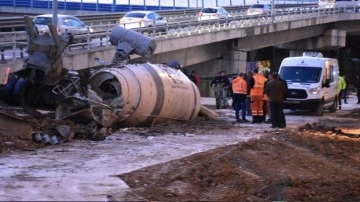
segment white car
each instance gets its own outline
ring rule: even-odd
[[[249,9],[248,9],[246,14],[249,15],[263,15],[270,14],[271,12],[271,5],[267,4],[254,4],[252,5],[251,5]]]
[[[201,8],[203,9],[198,13],[198,21],[208,20],[217,19],[224,19],[230,17],[231,17],[229,13],[222,7],[209,7],[205,8]]]
[[[85,23],[78,18],[74,16],[68,15],[64,15],[58,14],[57,17],[57,30],[59,35],[63,34],[64,33],[70,33],[75,36],[75,40],[80,39],[80,41],[86,41],[86,34],[91,33],[93,33],[93,29],[90,27],[85,25]],[[39,15],[34,17],[33,21],[40,34],[50,34],[49,28],[48,25],[53,23],[52,22],[53,14],[45,14],[43,15]],[[75,35],[81,35],[80,38]]]
[[[167,20],[165,19],[157,13],[153,11],[132,11],[127,13],[124,17],[122,17],[119,21],[120,26],[130,29],[133,28],[148,27],[163,26],[167,25]]]

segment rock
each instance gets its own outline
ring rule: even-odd
[[[57,135],[56,137],[55,135],[51,137],[50,142],[52,145],[55,145],[59,143],[58,138],[57,140]]]
[[[33,132],[33,141],[38,143],[39,142],[43,141],[42,140],[41,134],[39,132],[35,132],[34,134]]]
[[[3,143],[7,146],[11,146],[15,144],[12,142],[5,142]]]
[[[107,133],[107,128],[104,127],[100,129],[99,133],[102,135],[106,135]]]
[[[42,142],[45,144],[49,144],[50,142],[50,136],[48,134],[44,134],[42,137]]]
[[[68,139],[72,139],[74,136],[75,135],[74,132],[69,125],[58,125],[57,124],[56,129],[61,136],[65,139],[68,140]]]

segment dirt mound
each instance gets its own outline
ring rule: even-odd
[[[219,148],[203,153],[196,154],[185,158],[149,167],[119,176],[131,187],[132,191],[126,200],[189,201],[202,201],[206,200],[217,201],[272,201],[276,200],[297,201],[360,201],[360,188],[358,184],[360,180],[360,139],[346,136],[325,130],[316,132],[307,129],[271,133],[260,139],[225,147]]]
[[[349,113],[347,113],[343,115],[342,116],[342,117],[355,118],[360,118],[360,109],[355,109],[353,110]]]

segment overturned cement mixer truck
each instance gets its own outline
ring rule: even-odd
[[[28,40],[28,50],[29,56],[24,60],[24,69],[11,73],[9,81],[3,90],[8,103],[35,107],[40,106],[54,107],[56,119],[65,119],[85,113],[91,117],[98,123],[105,127],[113,127],[148,126],[171,119],[182,120],[192,120],[198,115],[201,105],[200,93],[196,85],[189,80],[187,76],[177,69],[161,64],[152,64],[147,62],[139,63],[131,62],[130,55],[135,54],[147,59],[152,55],[156,47],[155,40],[139,33],[116,25],[110,35],[110,43],[116,47],[116,54],[111,62],[82,70],[72,70],[68,67],[64,67],[61,58],[63,52],[71,42],[73,36],[66,34],[59,36],[55,28],[49,24],[50,35],[40,35],[29,18],[25,17]]]

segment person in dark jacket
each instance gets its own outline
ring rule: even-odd
[[[218,109],[222,108],[221,109],[227,108],[226,96],[224,99],[224,95],[226,95],[231,86],[229,80],[230,79],[226,76],[224,71],[220,71],[216,77],[211,81],[211,87],[214,91],[216,100],[216,108]]]
[[[360,104],[360,76],[358,75],[356,79],[356,84],[357,98],[357,104]]]
[[[272,128],[283,128],[285,127],[283,121],[284,123],[285,118],[283,116],[283,109],[284,101],[286,94],[286,87],[283,81],[280,80],[277,72],[272,73],[273,78],[266,86],[265,91],[269,98],[271,114],[271,120]]]
[[[189,78],[194,84],[195,82],[196,86],[199,86],[200,84],[200,78],[198,74],[197,75],[196,71],[192,71],[190,75],[189,74]]]
[[[252,71],[248,71],[246,75],[245,81],[247,82],[247,96],[245,101],[246,103],[246,111],[248,116],[251,116],[252,115],[251,110],[251,104],[250,89],[251,91],[250,84],[253,74]]]
[[[286,91],[284,97],[284,102],[287,98],[288,88],[287,82],[286,81],[282,79],[280,75],[278,75],[280,81],[282,81],[284,83]],[[283,111],[281,111],[282,113],[282,118],[280,126],[281,124],[281,127],[286,127],[286,122],[285,115]]]

